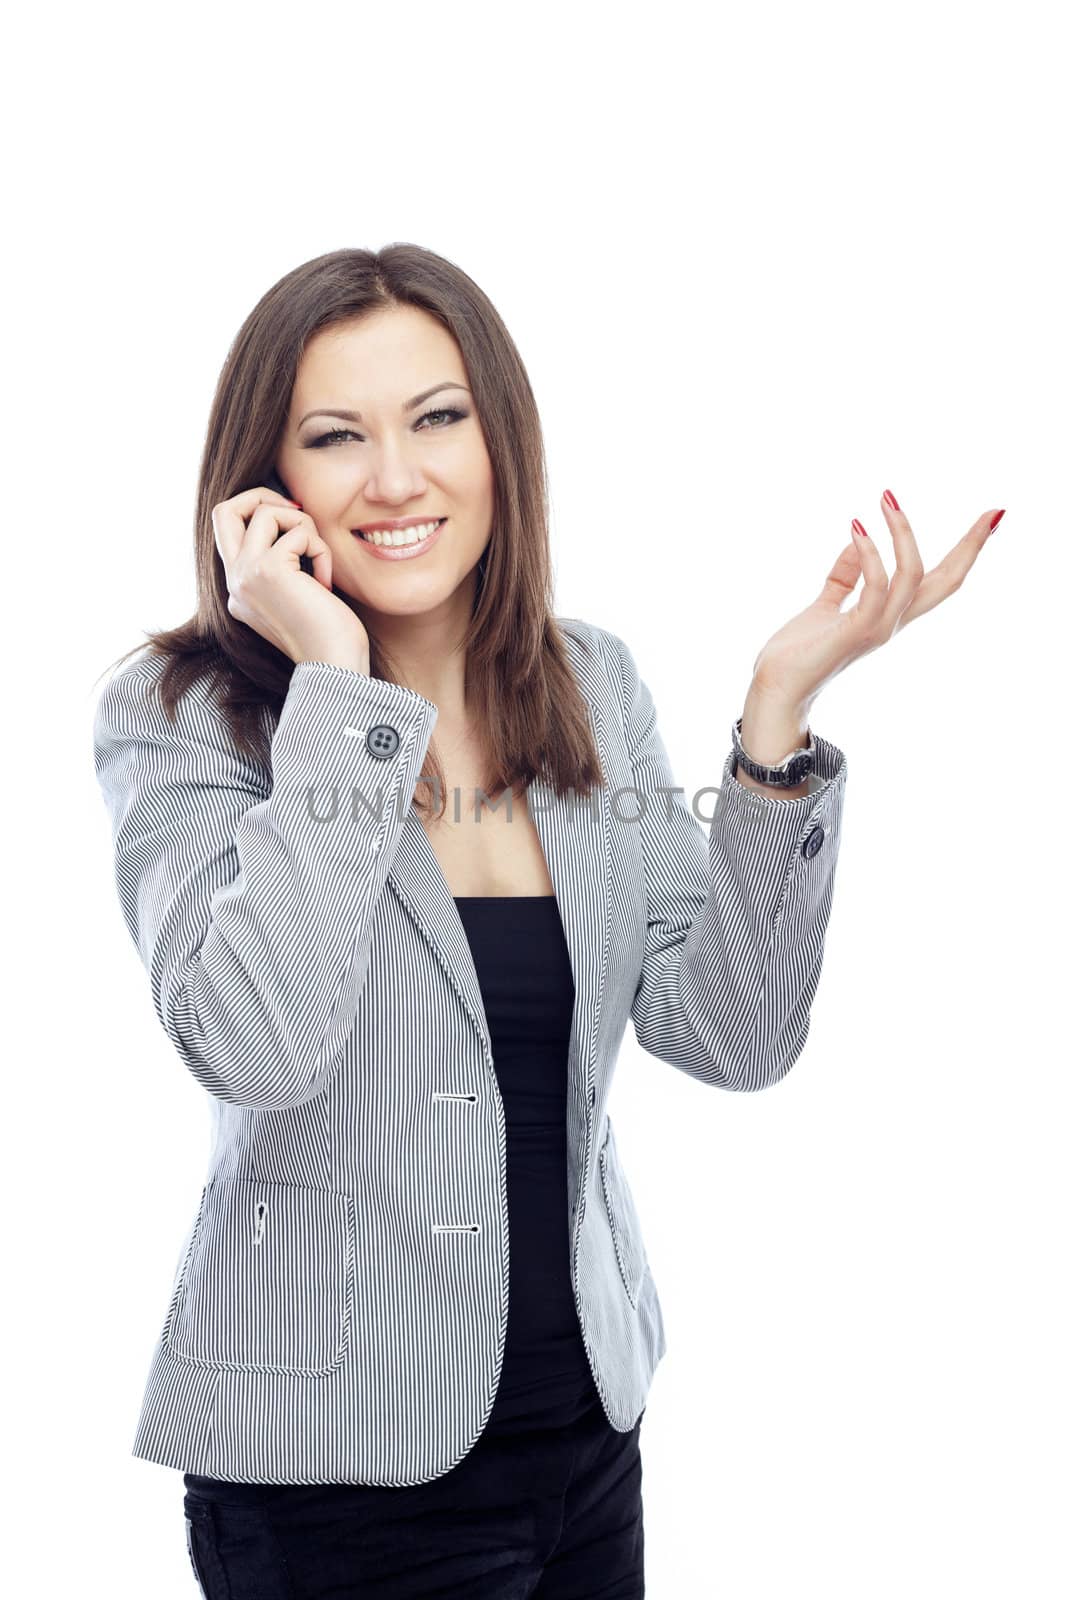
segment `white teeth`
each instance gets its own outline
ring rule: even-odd
[[[370,533],[362,533],[362,537],[378,546],[397,547],[420,542],[429,536],[445,519],[439,519],[428,523],[397,530],[376,530]]]

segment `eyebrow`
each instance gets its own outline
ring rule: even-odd
[[[463,385],[451,382],[443,382],[417,395],[403,404],[402,408],[403,412],[410,412],[431,396],[443,390],[460,389],[469,394],[469,390]],[[319,409],[308,412],[300,421],[298,428],[311,418],[319,416],[334,417],[353,422],[363,421],[360,412],[342,409]]]

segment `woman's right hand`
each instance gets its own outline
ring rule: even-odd
[[[226,572],[229,612],[298,663],[305,660],[328,661],[369,673],[369,637],[355,613],[332,592],[332,555],[310,516],[276,491],[258,486],[217,504],[211,512],[215,541]],[[313,575],[301,571],[300,555],[311,558]]]

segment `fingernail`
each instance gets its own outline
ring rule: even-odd
[[[887,489],[883,491],[884,497],[893,509],[899,511],[900,507],[896,499],[891,491]]]
[[[290,503],[295,506],[299,509],[303,509],[302,505],[303,504],[295,500],[291,500]]]
[[[853,519],[852,524],[852,531],[856,534],[864,537],[868,537],[866,531],[858,520],[859,519]]]
[[[1005,509],[1002,509],[997,511],[991,520],[990,527],[990,531],[996,528],[1001,519],[1005,513]]]

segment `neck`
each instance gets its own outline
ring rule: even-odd
[[[378,612],[361,605],[361,613],[390,659],[391,667],[400,681],[438,706],[441,721],[454,723],[461,722],[465,715],[465,654],[461,639],[471,614],[473,591],[465,584],[440,606],[431,611],[408,615]]]

